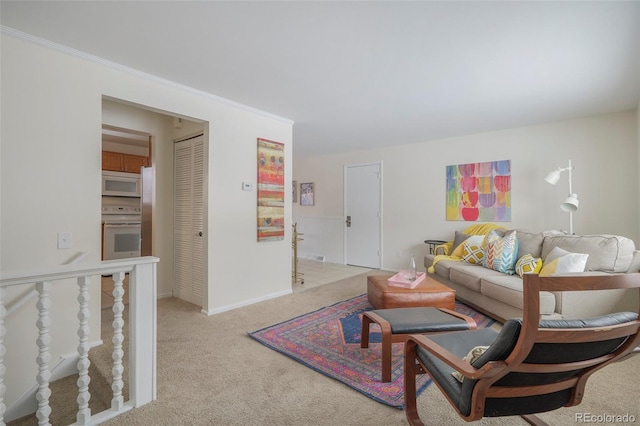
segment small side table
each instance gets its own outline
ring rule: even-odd
[[[429,251],[430,254],[433,254],[433,252],[436,246],[442,244],[444,244],[448,241],[438,240],[433,240],[430,239],[423,241],[430,246]]]

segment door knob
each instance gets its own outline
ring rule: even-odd
[[[200,233],[199,231],[197,235],[201,237],[203,236],[203,232],[201,230]]]
[[[351,227],[351,216],[347,216],[346,219],[346,225],[347,227]]]

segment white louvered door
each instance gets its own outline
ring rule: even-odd
[[[204,232],[204,139],[202,135],[197,137],[175,143],[174,150],[174,288],[174,296],[203,307],[204,283],[204,243],[205,239]]]

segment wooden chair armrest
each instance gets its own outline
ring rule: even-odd
[[[462,374],[465,378],[475,379],[491,377],[499,373],[499,372],[508,365],[502,361],[492,361],[487,363],[479,369],[474,367],[469,363],[423,335],[411,335],[407,340],[413,340],[419,346],[423,348],[454,369]]]

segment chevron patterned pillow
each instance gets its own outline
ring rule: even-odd
[[[485,242],[485,252],[484,266],[491,269],[504,273],[512,275],[515,273],[515,265],[517,260],[518,246],[518,242],[516,236],[516,231],[512,230],[505,233],[503,238],[493,230],[487,236]]]

